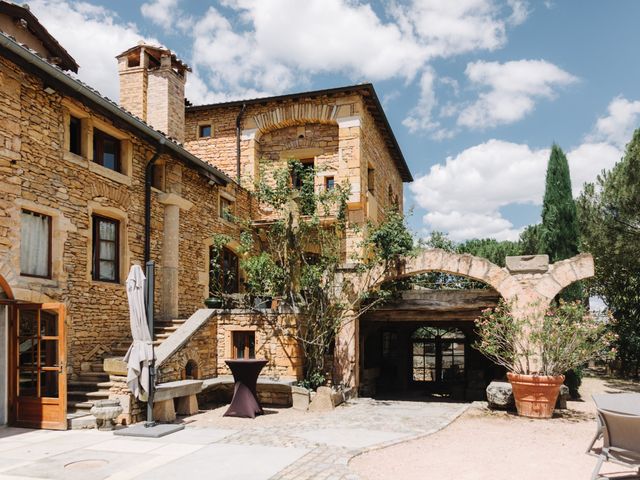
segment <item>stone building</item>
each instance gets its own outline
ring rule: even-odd
[[[2,342],[0,422],[54,428],[66,427],[65,413],[87,406],[87,401],[109,395],[99,391],[99,384],[108,379],[102,371],[103,356],[124,354],[130,338],[129,315],[125,284],[130,265],[150,259],[156,261],[156,315],[168,330],[177,328],[171,321],[191,316],[209,293],[209,247],[213,234],[224,233],[237,240],[240,228],[226,218],[220,208],[220,198],[232,199],[237,217],[248,217],[250,208],[248,193],[222,171],[194,156],[173,138],[180,138],[179,120],[173,115],[175,92],[164,85],[167,75],[183,85],[189,68],[164,48],[149,48],[149,60],[160,64],[147,81],[156,108],[133,115],[66,73],[78,70],[75,62],[25,8],[0,1],[0,123],[0,338]],[[150,126],[149,122],[168,131],[172,138]]]
[[[117,55],[120,87],[120,106],[68,74],[79,66],[26,8],[0,0],[0,349],[0,399],[0,422],[48,428],[67,428],[67,416],[85,416],[93,400],[113,396],[126,399],[122,358],[131,340],[125,281],[131,264],[155,261],[155,339],[160,380],[164,382],[188,378],[221,379],[230,373],[223,360],[230,357],[263,357],[269,361],[263,375],[285,380],[299,379],[303,369],[300,350],[287,334],[297,317],[289,312],[202,308],[215,286],[232,295],[243,293],[243,280],[238,249],[242,223],[267,221],[274,214],[257,204],[251,193],[253,180],[293,159],[314,168],[316,189],[349,183],[348,221],[355,224],[377,223],[391,206],[403,209],[403,184],[413,179],[372,84],[366,84],[209,105],[190,106],[184,94],[190,68],[165,47],[140,43]],[[407,263],[403,276],[437,270],[485,281],[492,289],[465,297],[427,294],[427,298],[406,295],[400,303],[345,324],[336,338],[335,381],[370,392],[373,384],[418,385],[443,377],[443,341],[459,344],[450,352],[451,362],[464,376],[474,361],[468,350],[470,325],[481,308],[495,304],[498,297],[549,302],[563,286],[592,274],[593,266],[586,256],[529,271],[502,269],[482,259],[428,251]],[[223,273],[212,275],[212,247],[218,234],[229,236],[215,268]],[[344,257],[357,250],[362,233],[345,239]],[[428,374],[426,346],[434,346],[439,353],[433,371]],[[127,400],[123,421],[137,420],[141,410]],[[415,379],[416,366],[415,361],[422,361],[422,379]],[[421,357],[411,353],[416,342],[423,353]],[[392,363],[383,361],[388,353],[396,356]]]

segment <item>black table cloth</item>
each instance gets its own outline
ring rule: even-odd
[[[231,403],[224,416],[248,418],[255,418],[255,416],[265,414],[258,400],[256,389],[258,377],[262,368],[266,365],[267,361],[258,359],[236,359],[234,360],[225,360],[233,375],[235,383],[233,397]]]

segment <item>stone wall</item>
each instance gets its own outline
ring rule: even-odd
[[[224,359],[233,358],[232,337],[234,331],[255,331],[255,358],[265,358],[268,362],[260,375],[273,378],[293,378],[300,379],[302,375],[302,358],[300,349],[292,336],[296,319],[295,315],[288,313],[278,313],[268,310],[263,312],[241,309],[231,310],[201,310],[190,319],[174,334],[181,342],[177,343],[174,351],[166,350],[164,343],[157,351],[159,366],[159,382],[166,382],[184,379],[186,364],[191,360],[197,364],[199,379],[213,378],[222,375],[232,375]],[[172,342],[171,338],[165,341],[168,345]]]
[[[227,312],[223,312],[213,318],[217,323],[217,354],[218,360],[217,375],[231,375],[230,370],[223,360],[232,357],[232,335],[234,331],[255,331],[255,358],[264,358],[268,362],[260,375],[277,378],[288,377],[302,378],[303,361],[301,351],[296,341],[291,336],[294,332],[295,318],[294,314],[258,313],[247,310],[232,310]]]
[[[108,119],[57,93],[46,94],[42,81],[22,71],[3,57],[0,61],[0,271],[18,299],[38,302],[61,301],[67,306],[67,355],[70,375],[79,372],[80,365],[111,349],[114,344],[128,341],[130,337],[128,307],[124,281],[131,263],[143,261],[144,225],[144,167],[155,151],[155,146],[116,126]],[[237,243],[239,228],[219,219],[217,186],[210,185],[208,180],[164,154],[159,163],[165,166],[165,192],[153,189],[151,258],[157,261],[156,308],[162,304],[163,256],[166,198],[170,193],[194,205],[187,211],[182,211],[179,218],[179,249],[180,261],[179,280],[180,316],[187,316],[200,306],[206,296],[208,251],[207,243],[215,232],[230,234]],[[20,213],[23,208],[52,216],[52,279],[42,279],[20,276]],[[94,212],[121,221],[121,258],[119,283],[93,281],[91,273],[91,217]],[[123,139],[125,173],[114,172],[92,162],[92,130],[95,126]],[[83,156],[68,152],[68,134],[65,127],[69,112],[82,118],[85,125]],[[250,209],[247,193],[231,184],[226,190],[237,198],[238,213],[244,215]]]
[[[213,318],[208,321],[181,347],[166,360],[158,369],[158,382],[161,383],[179,380],[186,379],[185,368],[188,362],[192,361],[196,363],[198,372],[197,379],[207,379],[217,376],[217,368],[218,362],[217,353],[217,347],[215,341],[217,337],[217,323]]]

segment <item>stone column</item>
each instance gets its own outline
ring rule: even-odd
[[[347,203],[349,214],[349,221],[364,226],[365,219],[366,197],[365,179],[367,168],[366,162],[361,155],[361,116],[337,117],[339,146],[339,168],[337,181],[342,182],[346,180],[350,183],[351,191]],[[358,247],[361,242],[361,235],[349,235],[345,240],[346,258],[350,258],[352,254],[357,253]]]
[[[334,369],[335,383],[342,384],[348,387],[357,387],[359,383],[359,319],[349,315],[344,321],[336,337],[334,356]]]
[[[174,193],[167,193],[159,195],[159,202],[165,206],[164,213],[163,240],[162,247],[161,282],[160,315],[162,319],[174,319],[178,318],[179,306],[179,274],[180,210],[189,210],[194,204]]]

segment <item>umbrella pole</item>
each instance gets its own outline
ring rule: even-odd
[[[152,360],[149,370],[149,388],[147,406],[147,420],[145,423],[145,427],[152,427],[156,425],[153,416],[153,407],[155,388],[155,369],[154,334],[154,261],[151,260],[146,263],[146,276],[147,280],[146,285],[146,307],[149,330],[151,337]]]

